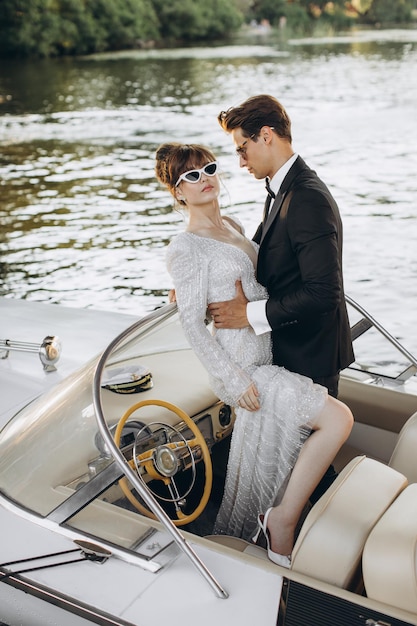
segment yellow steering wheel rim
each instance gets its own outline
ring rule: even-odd
[[[208,502],[211,493],[213,478],[212,464],[209,450],[205,440],[201,432],[198,427],[190,417],[180,408],[173,404],[163,400],[159,400],[147,399],[139,402],[131,406],[124,414],[118,422],[114,435],[114,441],[119,448],[123,428],[131,415],[136,411],[145,406],[160,406],[169,410],[176,414],[188,427],[196,438],[191,442],[193,446],[199,445],[202,451],[203,460],[205,467],[205,482],[202,496],[197,506],[191,514],[186,515],[177,509],[177,519],[172,520],[176,526],[181,526],[190,523],[199,517],[205,508]],[[156,519],[155,515],[142,505],[136,497],[131,492],[127,478],[124,477],[118,482],[125,496],[136,509],[141,513],[149,518]],[[160,480],[165,482],[170,481],[161,475]],[[130,461],[132,467],[134,467],[134,461]]]

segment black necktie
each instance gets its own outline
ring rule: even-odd
[[[268,176],[265,180],[265,185],[267,192],[271,198],[271,199],[275,199],[276,195],[272,190],[269,183],[269,179]]]
[[[267,177],[265,180],[265,186],[268,194],[265,201],[264,209],[263,222],[265,223],[267,219],[270,207],[272,202],[275,198],[275,194],[272,190],[269,183],[269,179]]]

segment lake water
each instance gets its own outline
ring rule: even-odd
[[[417,353],[417,155],[417,30],[360,32],[336,38],[282,42],[279,38],[248,38],[233,45],[220,47],[126,52],[85,58],[0,63],[0,187],[0,295],[62,304],[128,312],[140,317],[166,301],[171,282],[163,260],[168,241],[183,227],[183,217],[174,211],[170,195],[157,184],[153,173],[155,148],[167,139],[208,144],[219,157],[224,183],[222,202],[225,212],[238,216],[252,235],[263,211],[264,185],[239,168],[231,140],[221,129],[216,120],[218,112],[258,93],[271,93],[286,106],[293,123],[294,147],[328,184],[338,202],[344,222],[344,268],[346,292],[371,312],[412,352]]]

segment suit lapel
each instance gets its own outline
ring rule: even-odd
[[[293,185],[296,177],[304,171],[310,169],[299,155],[296,160],[285,177],[278,193],[270,209],[266,220],[263,225],[260,243],[261,244],[267,233],[280,212],[285,198],[287,195],[289,190]]]

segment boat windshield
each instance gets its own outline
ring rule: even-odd
[[[177,488],[180,479],[191,475],[193,480],[186,496],[198,485],[196,466],[202,467],[205,501],[199,496],[200,506],[195,507],[196,518],[205,507],[211,490],[212,469],[206,437],[214,441],[210,409],[215,406],[218,416],[220,403],[209,387],[207,374],[184,337],[174,305],[167,305],[133,325],[114,340],[102,354],[71,375],[11,419],[0,433],[0,493],[8,507],[19,506],[23,515],[38,515],[40,524],[53,524],[77,541],[97,541],[110,552],[155,573],[178,557],[178,551],[185,553],[219,598],[228,595],[183,537],[168,514],[150,493],[147,483],[161,483],[161,477],[178,475],[178,482],[161,485],[174,496],[169,503],[175,512],[182,507],[183,498]],[[232,423],[219,424],[221,436],[231,433]],[[188,522],[189,514],[181,511],[175,522]],[[203,424],[205,431],[203,436],[196,423]],[[146,459],[139,468],[138,458]],[[192,507],[187,496],[186,504]]]
[[[99,496],[102,502],[117,500],[114,484],[120,476],[120,471],[106,469],[114,463],[99,431],[92,396],[93,381],[98,359],[94,359],[16,415],[0,432],[0,490],[8,499],[41,516],[49,516],[61,509],[66,501],[73,501],[75,492],[81,492],[86,484],[97,482],[97,477],[107,472],[108,488],[99,493],[106,485],[100,485],[91,490],[91,494]],[[187,411],[188,393],[187,377],[193,375],[193,394],[200,397],[200,404],[205,408],[217,400],[208,386],[207,375],[193,354],[181,330],[178,316],[170,311],[155,315],[132,333],[128,333],[122,344],[110,355],[103,372],[101,395],[102,407],[108,427],[112,433],[123,414],[136,402],[149,397],[169,400]],[[137,418],[142,425],[156,420],[178,421],[178,417],[156,407],[149,407],[144,415]],[[90,496],[84,496],[83,505],[88,503]],[[149,429],[144,428],[144,437],[149,436]],[[131,433],[124,434],[125,444]],[[126,376],[130,389],[125,388]]]

